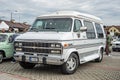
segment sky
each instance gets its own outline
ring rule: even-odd
[[[120,0],[0,0],[0,19],[6,20],[10,20],[11,18],[11,13],[12,15],[12,19],[15,19],[16,22],[26,22],[30,24],[32,24],[37,16],[38,16],[51,13],[58,11],[66,11],[64,10],[71,11],[77,11],[79,12],[91,14],[101,18],[103,21],[104,25],[120,25]]]

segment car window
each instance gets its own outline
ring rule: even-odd
[[[95,24],[95,25],[97,33],[98,38],[103,38],[104,36],[103,35],[103,31],[100,24],[96,23]]]
[[[4,34],[0,34],[0,42],[2,42],[6,41],[7,37],[8,36]]]
[[[82,25],[81,21],[76,19],[74,22],[74,32],[76,32],[80,31],[80,28]]]
[[[94,27],[92,22],[88,21],[84,21],[84,26],[87,27],[87,38],[89,39],[93,39],[97,36],[95,36],[95,32]]]
[[[120,38],[116,39],[119,41],[120,41]]]
[[[29,30],[32,31],[41,31],[39,32],[44,31],[51,31],[64,32],[70,32],[71,31],[72,23],[72,19],[70,18],[52,18],[48,19],[37,19],[34,23],[31,29]]]

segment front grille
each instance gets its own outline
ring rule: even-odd
[[[22,52],[28,52],[41,53],[49,53],[51,51],[48,49],[40,49],[28,48],[22,48]]]
[[[32,46],[39,47],[50,47],[51,43],[44,43],[32,42],[22,42],[22,46],[29,46],[34,47]]]
[[[53,50],[60,50],[58,51],[62,52],[62,48],[60,43],[49,43],[35,42],[16,42],[13,44],[19,43],[23,45],[16,46],[15,44],[15,51],[17,47],[18,48],[22,48],[22,51],[20,52],[24,52],[35,53],[50,53],[52,49]],[[58,44],[61,46],[59,48],[53,47],[51,47],[51,44]]]

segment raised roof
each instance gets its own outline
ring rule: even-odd
[[[102,22],[102,20],[100,18],[93,15],[88,14],[75,11],[59,11],[55,12],[51,14],[43,15],[38,17],[43,17],[52,16],[50,17],[55,16],[55,17],[58,16],[73,16],[83,18],[89,19],[96,20],[100,22]]]

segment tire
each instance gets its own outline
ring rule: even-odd
[[[62,73],[65,74],[74,74],[72,73],[76,72],[77,69],[79,64],[79,60],[77,55],[73,53],[69,56],[69,57],[67,61],[62,65]]]
[[[114,51],[116,51],[116,49],[111,49]]]
[[[95,59],[95,62],[101,62],[103,59],[103,49],[100,50],[99,58]]]
[[[31,69],[37,64],[26,62],[19,62],[20,66],[25,69]]]
[[[3,55],[4,54],[0,53],[0,63],[2,63],[3,59]]]

